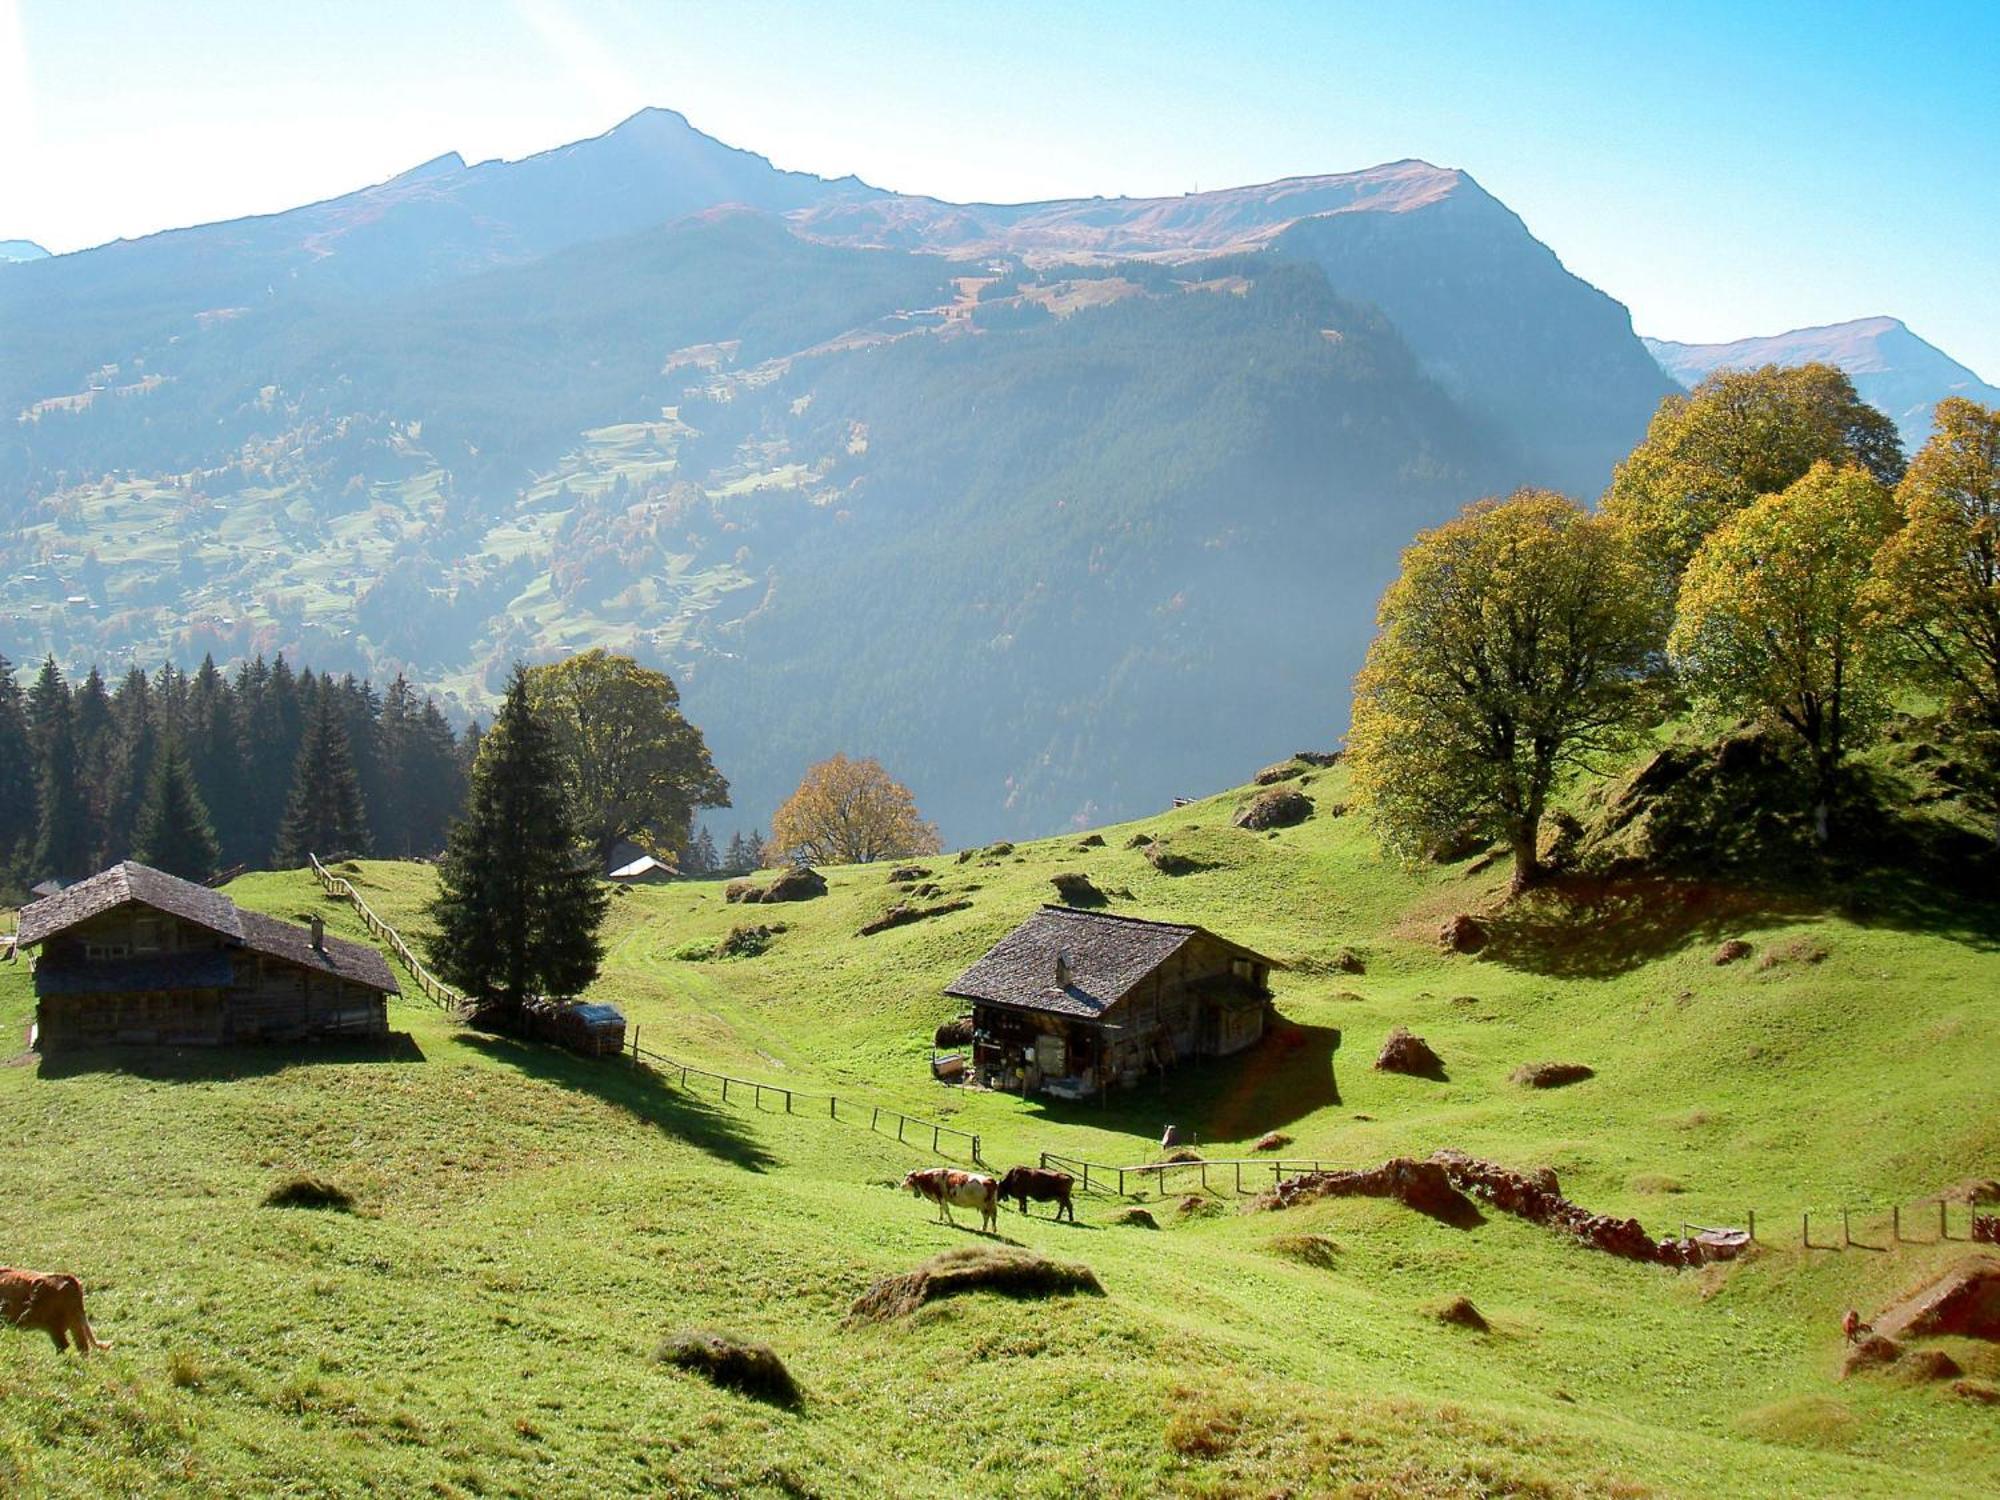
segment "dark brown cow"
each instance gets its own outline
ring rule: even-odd
[[[80,1354],[86,1354],[92,1349],[109,1349],[111,1345],[97,1338],[84,1313],[82,1285],[77,1277],[67,1273],[45,1273],[0,1266],[0,1319],[16,1327],[46,1331],[60,1352],[72,1341]]]
[[[1000,1197],[1017,1201],[1022,1213],[1027,1214],[1029,1200],[1056,1203],[1055,1218],[1075,1222],[1072,1194],[1074,1180],[1069,1174],[1056,1170],[1015,1166],[1000,1179]]]

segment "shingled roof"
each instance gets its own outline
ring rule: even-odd
[[[316,949],[308,928],[236,906],[225,894],[129,860],[23,908],[16,942],[23,948],[38,944],[72,926],[132,901],[216,932],[234,945],[391,994],[401,991],[383,954],[372,946],[329,936]],[[60,973],[37,966],[37,989],[61,984],[64,993],[121,989],[113,984],[95,985],[80,976],[85,968],[109,976],[113,965],[66,965]],[[143,976],[153,974],[163,988],[172,956],[133,960],[119,976],[133,981],[132,987],[148,987]],[[217,983],[229,983],[225,972]]]
[[[32,946],[61,931],[129,902],[135,902],[170,914],[240,942],[244,935],[237,906],[222,893],[128,860],[24,907],[20,914],[17,941],[22,948]]]
[[[1240,956],[1270,966],[1272,961],[1193,924],[1169,923],[1046,904],[998,943],[946,988],[948,996],[1033,1011],[1096,1019],[1199,934]],[[1057,985],[1058,958],[1062,959],[1068,983]]]

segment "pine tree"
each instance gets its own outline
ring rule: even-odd
[[[169,739],[158,756],[136,830],[133,858],[181,878],[199,881],[208,879],[216,870],[219,850],[206,808],[202,803],[188,758],[177,740]]]
[[[573,996],[596,977],[603,950],[596,934],[608,904],[604,889],[577,856],[579,833],[561,787],[558,752],[548,728],[531,712],[525,668],[515,667],[504,705],[486,737],[473,775],[466,817],[453,826],[439,870],[439,892],[429,909],[438,930],[429,948],[434,965],[449,982],[487,1003],[492,1018],[503,1027],[516,1018],[524,1001],[535,995]]]
[[[365,854],[369,848],[360,782],[354,766],[336,693],[323,681],[315,693],[313,715],[300,748],[274,858],[279,867],[292,868],[305,864],[310,853],[328,859]]]
[[[706,826],[700,829],[689,850],[685,873],[711,875],[717,872],[719,857],[713,838]]]
[[[95,869],[108,847],[115,765],[119,737],[115,714],[99,668],[94,664],[74,694],[72,727],[76,761],[74,777],[85,812],[87,828],[85,865]]]
[[[756,870],[764,867],[767,857],[766,841],[761,831],[753,829],[745,841],[745,870]]]
[[[154,703],[152,684],[141,669],[133,667],[112,698],[115,738],[110,758],[112,782],[108,795],[104,853],[106,863],[125,858],[133,848],[139,819],[148,800],[160,747],[157,710]]]
[[[742,874],[752,868],[747,844],[741,831],[737,829],[730,837],[723,856],[722,872],[733,875]]]
[[[0,655],[0,868],[9,867],[29,852],[36,830],[36,761],[23,694],[11,663]]]
[[[222,862],[231,866],[250,862],[271,845],[271,837],[251,839],[245,814],[244,773],[236,695],[210,656],[205,658],[190,683],[183,741],[200,798],[211,811]]]
[[[30,694],[31,718],[38,759],[37,782],[38,819],[29,873],[34,877],[74,880],[91,873],[93,842],[89,813],[78,779],[78,755],[69,690],[51,656],[46,662]]]

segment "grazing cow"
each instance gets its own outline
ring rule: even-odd
[[[82,1285],[76,1276],[65,1273],[43,1273],[0,1266],[0,1319],[14,1326],[46,1331],[60,1352],[72,1341],[80,1354],[112,1347],[96,1336],[84,1313]]]
[[[1845,1313],[1841,1321],[1841,1328],[1846,1341],[1851,1344],[1856,1342],[1863,1334],[1872,1333],[1872,1327],[1861,1319],[1857,1310],[1849,1308]]]
[[[996,1179],[988,1175],[944,1168],[929,1168],[909,1172],[902,1185],[914,1195],[932,1202],[939,1207],[940,1221],[954,1223],[950,1211],[953,1206],[980,1209],[982,1230],[997,1232],[999,1185]]]
[[[1027,1214],[1029,1200],[1056,1203],[1055,1218],[1075,1222],[1072,1192],[1074,1180],[1070,1174],[1055,1170],[1015,1166],[1000,1179],[1000,1198],[1018,1201],[1021,1212]]]

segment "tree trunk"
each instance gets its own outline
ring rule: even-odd
[[[1524,819],[1516,824],[1510,836],[1513,864],[1511,894],[1517,895],[1539,882],[1545,874],[1538,858],[1539,830],[1539,819]]]

